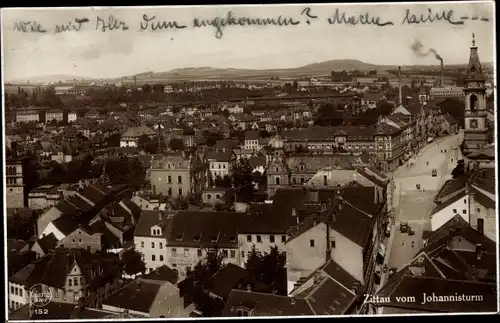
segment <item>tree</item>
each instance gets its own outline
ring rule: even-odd
[[[245,267],[253,279],[269,286],[268,293],[275,293],[281,295],[287,295],[287,280],[285,264],[286,266],[286,255],[279,252],[277,247],[272,247],[269,253],[267,253],[262,256],[253,247],[245,264]]]
[[[243,202],[248,202],[252,201],[254,190],[255,192],[252,173],[252,168],[247,158],[242,158],[236,165],[235,169],[233,170],[232,181],[233,186],[236,194],[237,200]]]
[[[142,261],[142,256],[139,252],[134,249],[127,249],[121,254],[120,264],[123,270],[126,274],[130,275],[143,274],[146,270],[146,266],[143,260]]]
[[[200,260],[193,270],[188,272],[186,279],[179,283],[180,296],[182,296],[186,300],[194,303],[197,310],[201,312],[203,317],[213,317],[220,316],[224,307],[224,302],[218,298],[212,297],[208,291],[208,289],[213,285],[213,275],[218,271],[223,268],[223,254],[215,248],[215,250],[207,253],[206,259]]]
[[[147,144],[151,142],[151,141],[148,135],[147,134],[143,134],[139,137],[138,142],[138,146],[139,148],[144,150]]]
[[[214,180],[214,185],[219,188],[230,188],[231,186],[231,180],[228,175],[225,175],[223,178],[219,176],[217,176]]]
[[[38,215],[35,211],[27,213],[16,213],[12,215],[7,217],[7,237],[10,239],[20,239],[25,241],[29,240],[32,236],[38,234],[35,230],[36,225],[37,221]]]
[[[173,209],[176,210],[185,210],[189,207],[189,203],[187,199],[182,196],[177,196],[179,197],[174,198],[171,203]]]
[[[177,151],[179,150],[183,150],[184,148],[184,144],[182,140],[178,138],[172,138],[169,143],[168,145],[170,149]]]
[[[142,86],[142,90],[144,94],[150,94],[152,90],[152,88],[150,84],[145,84]]]

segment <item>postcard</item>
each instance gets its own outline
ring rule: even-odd
[[[2,8],[2,40],[4,227],[6,245],[5,308],[9,321],[66,320],[152,319],[156,318],[370,316],[494,313],[498,312],[498,223],[496,193],[496,31],[494,1],[409,3],[237,5],[132,7]]]

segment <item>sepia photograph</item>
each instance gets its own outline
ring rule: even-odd
[[[489,314],[498,313],[498,236],[496,152],[496,35],[495,4],[492,0],[451,2],[320,4],[16,8],[1,8],[4,208],[5,277],[5,311],[8,321],[65,320],[255,318]]]

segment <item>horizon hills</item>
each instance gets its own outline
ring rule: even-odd
[[[135,76],[137,82],[155,82],[159,83],[163,82],[196,81],[223,81],[236,80],[261,81],[268,80],[272,77],[291,78],[295,78],[319,76],[332,73],[330,71],[357,70],[365,72],[371,70],[376,70],[379,72],[396,69],[399,65],[381,65],[366,63],[360,60],[350,59],[335,59],[328,61],[313,63],[298,67],[275,69],[250,69],[228,68],[206,67],[188,67],[172,69],[166,72],[157,72],[149,71],[126,76],[112,77],[90,77],[71,75],[59,74],[36,76],[6,81],[5,83],[14,84],[35,84],[52,83],[72,81],[105,81],[109,82],[132,81]],[[427,67],[435,67],[440,68],[440,63],[436,59],[436,64],[428,65],[401,65],[402,69],[407,68],[414,69]],[[467,66],[467,62],[462,64],[445,64],[445,67],[453,67],[457,68]],[[488,62],[481,65],[492,65]]]

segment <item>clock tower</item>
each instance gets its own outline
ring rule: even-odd
[[[472,46],[470,49],[470,55],[465,82],[464,92],[465,98],[465,122],[464,141],[463,154],[466,156],[473,152],[479,152],[482,148],[488,144],[488,130],[486,121],[487,117],[486,102],[486,87],[485,85],[486,79],[483,73],[478,54],[478,47],[475,46],[475,37],[473,33],[472,38]]]

